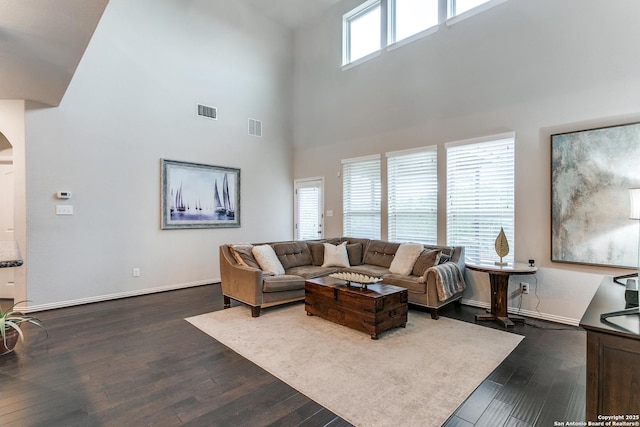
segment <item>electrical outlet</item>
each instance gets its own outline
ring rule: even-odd
[[[141,273],[140,270],[140,268],[133,268],[133,272],[132,273],[133,277],[139,277]]]
[[[524,294],[528,294],[529,292],[529,283],[523,282],[520,283],[521,292]]]

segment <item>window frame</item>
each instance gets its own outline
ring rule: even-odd
[[[385,21],[385,8],[382,0],[367,0],[362,4],[343,15],[343,38],[342,61],[342,65],[345,66],[363,62],[375,56],[379,55],[383,47],[383,41],[386,37],[385,25],[381,24]],[[351,58],[351,22],[369,12],[376,7],[380,7],[381,20],[380,21],[381,38],[378,49],[362,57],[356,59],[352,61]]]
[[[454,25],[469,18],[506,2],[510,0],[488,0],[484,3],[480,4],[473,8],[459,14],[455,13],[456,4],[457,0],[447,0],[446,17],[445,23],[448,27]]]
[[[387,35],[386,46],[387,50],[392,50],[398,47],[403,46],[416,40],[427,36],[436,32],[442,20],[442,9],[444,0],[436,0],[438,7],[438,18],[435,24],[410,35],[399,40],[397,38],[397,30],[398,26],[397,19],[397,0],[387,0]]]

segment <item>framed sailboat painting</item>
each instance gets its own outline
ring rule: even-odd
[[[162,229],[204,228],[240,227],[240,169],[179,161],[161,159],[162,203],[162,216],[161,225]]]

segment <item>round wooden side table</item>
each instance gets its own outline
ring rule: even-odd
[[[524,322],[523,318],[516,316],[509,316],[507,310],[508,288],[509,276],[514,275],[520,275],[535,274],[538,267],[530,267],[529,265],[521,263],[510,263],[504,266],[481,262],[482,263],[466,263],[465,266],[471,270],[483,272],[489,274],[491,289],[491,304],[490,313],[486,314],[476,314],[476,321],[494,320],[500,323],[504,327],[514,326],[514,322]]]

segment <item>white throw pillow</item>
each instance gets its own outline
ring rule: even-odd
[[[336,246],[328,243],[324,243],[324,262],[321,267],[350,267],[348,255],[346,247],[347,242],[346,241]]]
[[[270,245],[260,245],[252,247],[252,253],[258,263],[263,271],[268,274],[279,275],[284,275],[285,271],[274,250]]]
[[[410,275],[413,269],[415,263],[423,249],[423,245],[418,243],[401,243],[397,250],[395,255],[390,265],[389,270],[392,274],[406,275]]]

